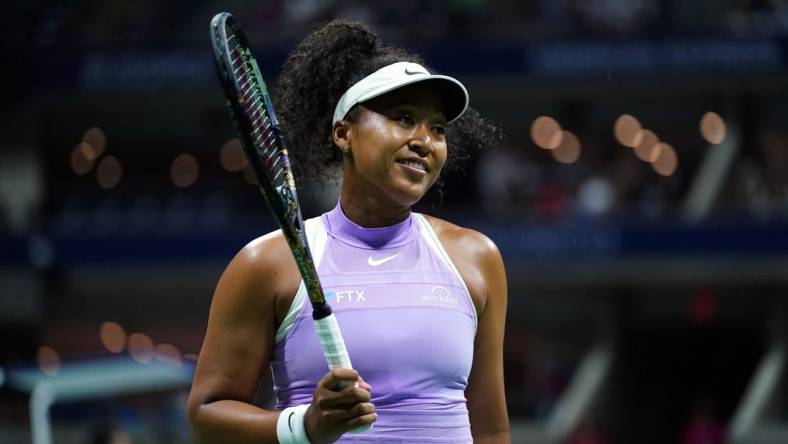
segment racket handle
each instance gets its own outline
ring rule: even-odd
[[[333,313],[328,316],[314,321],[316,329],[324,354],[325,358],[330,369],[339,368],[353,368],[338,324],[335,316]]]
[[[323,318],[314,320],[316,329],[324,354],[326,360],[330,369],[339,368],[353,368],[337,321],[333,313]],[[350,433],[361,433],[371,429],[373,424],[369,424],[351,430]],[[340,386],[343,388],[347,386]]]

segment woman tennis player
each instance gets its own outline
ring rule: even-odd
[[[410,210],[438,180],[442,170],[459,167],[470,151],[498,141],[501,132],[469,108],[466,88],[454,78],[431,74],[419,58],[397,48],[379,46],[376,36],[361,24],[336,20],[314,31],[290,54],[279,78],[276,107],[297,173],[307,177],[325,174],[335,162],[344,166],[340,200],[334,209],[305,223],[308,240],[327,299],[335,312],[355,369],[327,369],[299,272],[281,232],[270,233],[250,243],[231,261],[217,285],[189,400],[189,417],[197,443],[505,443],[510,441],[502,368],[502,348],[507,299],[506,279],[502,259],[495,245],[482,234]],[[265,410],[250,404],[261,372],[271,365],[279,410]],[[371,431],[351,433],[373,423]]]

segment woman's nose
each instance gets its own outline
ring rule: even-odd
[[[423,157],[433,151],[432,140],[429,129],[426,125],[417,125],[412,138],[409,144],[410,149]]]

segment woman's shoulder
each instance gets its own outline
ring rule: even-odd
[[[282,263],[285,256],[290,254],[288,245],[281,230],[276,230],[256,238],[247,243],[237,254],[233,260],[238,266],[247,268],[251,271],[258,273],[262,272],[266,274],[272,270],[278,268]]]
[[[424,215],[448,255],[457,268],[466,285],[474,301],[478,313],[482,313],[488,301],[487,295],[491,287],[495,287],[501,279],[506,279],[502,257],[495,243],[487,236],[475,230],[463,227],[436,217]]]
[[[500,254],[496,245],[489,237],[478,231],[468,228],[460,226],[449,221],[425,214],[422,214],[426,219],[445,248],[450,248],[452,247],[460,249],[467,255],[481,257]]]
[[[225,274],[229,273],[243,290],[239,293],[246,294],[256,299],[264,299],[273,298],[276,306],[277,320],[287,311],[300,282],[300,275],[286,240],[280,229],[259,237],[246,244],[235,256],[227,267]]]

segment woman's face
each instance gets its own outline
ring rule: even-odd
[[[438,178],[447,156],[447,146],[445,136],[447,124],[441,100],[435,92],[421,85],[406,87],[361,104],[356,121],[348,124],[345,139],[352,153],[345,163],[345,186],[364,187],[363,192],[372,193],[387,200],[392,204],[410,206],[419,201]],[[337,139],[335,130],[335,142],[342,146]]]

